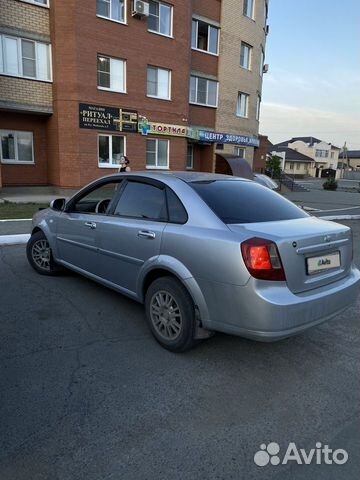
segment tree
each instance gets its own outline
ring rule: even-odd
[[[278,156],[274,155],[267,160],[267,170],[271,172],[271,177],[275,177],[276,178],[280,177],[281,173],[281,166],[282,158]]]

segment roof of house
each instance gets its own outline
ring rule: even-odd
[[[314,162],[312,158],[297,151],[288,147],[284,146],[280,144],[278,144],[269,148],[269,152],[285,152],[285,160],[287,160],[297,162],[307,163]]]
[[[351,159],[354,158],[360,158],[360,150],[348,150],[347,153],[347,157]],[[342,153],[340,153],[339,156],[339,158],[342,158]]]
[[[287,146],[290,143],[292,143],[296,141],[302,141],[305,143],[310,144],[310,146],[313,146],[314,144],[322,142],[323,141],[315,137],[292,137],[291,139],[277,144],[278,145],[283,145]]]

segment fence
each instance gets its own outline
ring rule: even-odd
[[[344,174],[343,178],[349,180],[359,180],[360,182],[360,171],[345,171]]]

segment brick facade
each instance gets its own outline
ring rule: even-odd
[[[0,105],[3,109],[5,106],[20,110],[52,113],[52,85],[51,83],[7,76],[0,76]]]
[[[269,140],[267,136],[261,135],[259,135],[259,137],[260,143],[259,148],[255,149],[253,164],[253,168],[254,172],[259,173],[264,173],[266,168],[266,158],[269,148],[272,144]]]
[[[19,115],[15,113],[8,112],[0,115],[0,130],[2,129],[33,132],[34,164],[25,165],[21,164],[7,164],[3,163],[1,167],[2,186],[9,185],[45,185],[48,183],[47,176],[47,170],[48,158],[47,145],[46,124],[47,118],[39,115]]]
[[[261,49],[265,49],[265,11],[266,5],[265,0],[254,2],[254,20],[242,15],[243,2],[236,0],[222,1],[221,22],[222,29],[221,34],[219,65],[219,71],[218,75],[220,84],[219,105],[216,118],[216,130],[245,135],[257,136],[259,128],[259,123],[256,117],[257,99],[262,89],[262,75],[260,75]],[[236,115],[236,111],[238,92],[242,92],[249,95],[248,118],[241,118]],[[252,47],[250,71],[240,66],[240,56],[241,42],[245,42]],[[253,154],[253,148],[246,148],[246,158],[252,166]],[[224,153],[234,153],[234,145],[224,145]]]
[[[94,179],[117,170],[113,168],[100,168],[98,162],[98,136],[102,130],[79,128],[79,103],[134,110],[152,122],[253,135],[258,132],[258,122],[254,120],[254,106],[252,102],[248,121],[240,121],[232,115],[234,104],[233,92],[251,87],[251,92],[261,90],[261,78],[255,76],[255,70],[259,70],[258,59],[254,55],[254,71],[250,74],[236,71],[235,79],[231,75],[237,53],[228,52],[236,49],[233,42],[240,39],[239,33],[233,34],[236,28],[231,10],[236,0],[168,0],[173,7],[173,37],[169,38],[148,31],[146,18],[136,18],[131,15],[132,1],[126,0],[126,24],[98,17],[96,13],[96,0],[51,0],[49,9],[16,0],[0,0],[0,31],[27,34],[29,38],[52,43],[52,83],[17,78],[0,75],[0,125],[7,129],[14,128],[34,131],[35,166],[2,165],[2,184],[48,184],[65,187],[79,187]],[[97,85],[97,55],[119,58],[126,61],[126,94],[100,90]],[[204,21],[208,20],[221,28],[220,41],[220,57],[191,49],[192,14]],[[220,81],[219,107],[215,108],[189,104],[189,79],[191,73]],[[147,96],[147,65],[169,69],[171,73],[171,100],[154,99]],[[133,170],[143,170],[146,165],[146,137],[138,133],[123,133],[107,131],[106,134],[117,134],[126,136],[126,152]],[[188,139],[172,136],[154,136],[153,138],[169,139],[170,169],[184,170],[186,166]],[[215,145],[194,142],[194,170],[214,171],[215,166]],[[238,6],[237,29],[245,28],[246,39],[258,47],[264,40],[263,25],[248,28]],[[30,114],[36,110],[44,115],[37,117]]]
[[[8,30],[12,29],[15,31],[21,30],[25,32],[33,32],[47,37],[50,35],[49,16],[49,9],[45,8],[18,0],[1,0],[0,5],[0,29],[5,26]]]

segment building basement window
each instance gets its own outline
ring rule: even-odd
[[[97,15],[100,17],[107,18],[107,19],[123,23],[126,21],[125,15],[126,9],[126,5],[125,0],[96,0]]]
[[[219,33],[219,28],[218,28],[199,20],[193,19],[192,22],[192,48],[217,55],[218,55]]]
[[[10,75],[13,76],[46,81],[51,81],[51,68],[50,45],[41,42],[5,35],[0,35],[0,74]]]
[[[190,76],[190,97],[189,101],[194,104],[213,107],[217,107],[218,95],[218,82],[204,78],[195,76]]]
[[[98,159],[99,167],[104,168],[115,168],[119,167],[120,163],[121,157],[125,155],[125,137],[118,135],[102,135],[102,134],[98,136]]]
[[[33,139],[33,132],[0,130],[1,146],[1,163],[6,164],[34,164]]]

